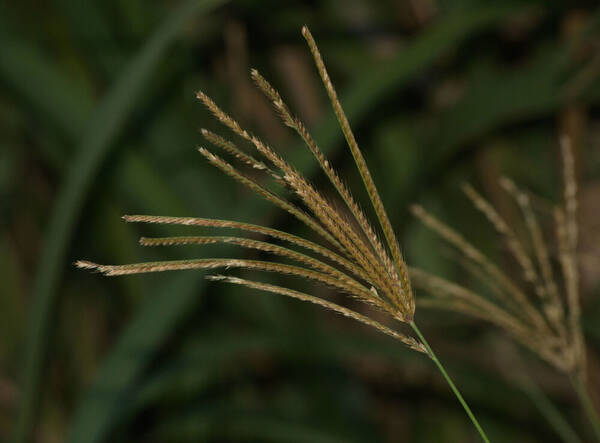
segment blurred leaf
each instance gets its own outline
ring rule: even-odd
[[[87,133],[84,137],[71,168],[63,183],[49,223],[34,285],[33,304],[30,314],[30,337],[27,347],[28,356],[24,370],[24,383],[23,398],[15,435],[15,442],[25,441],[30,432],[38,400],[48,329],[55,303],[56,290],[69,242],[88,189],[101,163],[124,127],[130,114],[144,89],[145,84],[184,24],[198,13],[206,11],[220,4],[224,0],[209,0],[201,2],[194,0],[183,3],[160,27],[127,67],[95,112]]]
[[[94,1],[85,2],[70,0],[57,0],[56,2],[69,20],[69,30],[75,34],[75,40],[86,52],[92,56],[95,64],[99,66],[107,76],[115,72],[125,61],[119,52],[118,42],[112,33],[109,25],[106,20],[102,11]]]
[[[23,298],[24,288],[21,287],[20,274],[21,272],[18,265],[18,259],[14,245],[6,236],[2,235],[0,238],[0,247],[3,252],[0,256],[0,278],[2,282],[2,297],[0,297],[0,311],[3,314],[4,318],[0,326],[0,333],[3,338],[0,348],[0,364],[3,370],[13,370],[14,358],[20,342],[22,331],[20,330],[25,314],[25,306]]]
[[[520,379],[520,384],[522,388],[526,393],[546,420],[548,424],[561,438],[566,443],[581,443],[581,440],[569,423],[550,399],[530,376],[526,372],[517,375]]]
[[[39,50],[35,49],[24,41],[18,41],[13,38],[3,37],[0,41],[0,76],[9,85],[12,92],[20,94],[37,113],[39,121],[50,122],[71,140],[78,139],[88,119],[92,106],[91,92],[79,84],[73,84],[73,79],[69,78],[56,66],[50,63]],[[0,15],[0,27],[3,20]]]
[[[551,113],[555,113],[573,100],[565,94],[569,79],[564,77],[570,66],[569,52],[571,44],[540,50],[525,66],[508,71],[504,68],[488,69],[478,75],[469,82],[470,86],[459,101],[429,121],[421,136],[424,147],[422,162],[421,183],[433,182],[442,177],[441,171],[446,171],[461,149],[472,146],[484,136],[500,129],[512,123],[538,119]],[[586,103],[598,103],[600,99],[600,90],[593,84],[580,95]],[[404,192],[413,199],[417,188],[407,188]]]
[[[423,71],[440,57],[444,52],[456,47],[465,39],[481,30],[494,25],[504,18],[527,9],[525,5],[510,4],[506,5],[492,4],[483,7],[475,8],[463,13],[450,15],[442,19],[400,51],[395,58],[375,66],[371,65],[358,70],[347,88],[347,93],[342,96],[342,104],[351,124],[356,125],[371,112],[380,101],[404,87],[414,76]],[[317,129],[315,137],[325,152],[339,143],[343,138],[336,119],[331,111]],[[299,166],[301,170],[306,170],[309,159]],[[320,39],[315,35],[318,44]],[[325,63],[327,58],[325,53]],[[310,163],[314,163],[311,158]]]
[[[146,366],[154,357],[156,348],[160,347],[184,315],[192,310],[200,296],[203,286],[201,273],[181,273],[169,277],[157,292],[159,295],[146,301],[135,317],[124,331],[99,370],[94,382],[77,411],[70,427],[67,441],[75,443],[100,442],[105,440],[113,424],[119,419],[122,406],[127,403],[128,389]]]
[[[358,442],[363,440],[354,438],[326,429],[321,429],[313,424],[306,425],[269,416],[268,414],[259,414],[255,412],[228,408],[209,407],[185,413],[161,424],[158,433],[162,440],[176,438],[180,441],[249,441],[303,443],[331,443]]]

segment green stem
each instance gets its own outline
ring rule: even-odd
[[[462,406],[480,435],[484,442],[489,443],[489,440],[482,428],[456,386],[437,357],[420,331],[414,321],[410,321],[410,325],[417,335],[427,350],[431,359],[432,359],[440,371]]]
[[[587,387],[585,382],[580,375],[570,376],[571,382],[577,394],[585,412],[592,426],[597,439],[600,443],[600,419],[597,411],[589,395]]]

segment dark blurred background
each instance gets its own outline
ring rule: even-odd
[[[207,231],[124,224],[120,215],[133,213],[232,219],[303,233],[294,221],[208,165],[194,148],[202,142],[198,129],[204,127],[226,134],[194,98],[199,88],[271,144],[318,185],[326,183],[310,155],[252,85],[248,70],[254,66],[274,84],[305,123],[366,208],[368,202],[299,29],[307,23],[316,39],[410,263],[459,280],[465,276],[437,240],[408,214],[409,203],[419,202],[464,233],[490,256],[504,260],[497,238],[460,192],[460,183],[468,180],[502,210],[510,211],[496,181],[504,173],[548,201],[561,198],[559,134],[573,139],[580,183],[582,297],[592,393],[599,400],[600,366],[600,198],[600,11],[596,2],[447,0],[243,1],[203,0],[3,1],[0,11],[0,440],[51,442],[201,441],[218,442],[476,442],[479,438],[433,364],[390,339],[336,315],[290,299],[205,282],[200,271],[112,278],[75,270],[71,262],[80,258],[116,264],[168,258],[254,255],[227,248],[142,249],[138,236]],[[591,433],[566,378],[486,324],[452,313],[416,309],[420,326],[494,441],[552,442],[588,440]],[[292,284],[311,293],[330,295],[327,290],[296,281]]]

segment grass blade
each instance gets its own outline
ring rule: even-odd
[[[183,24],[197,13],[221,4],[224,0],[208,0],[201,2],[195,0],[185,2],[167,19],[130,63],[94,113],[88,131],[84,136],[77,155],[68,174],[63,183],[48,226],[33,288],[33,303],[30,320],[30,334],[26,347],[28,351],[24,371],[23,398],[14,436],[14,442],[24,442],[31,431],[40,390],[41,376],[45,354],[47,332],[55,303],[56,291],[71,235],[84,202],[86,193],[103,160],[118,137],[152,73],[177,35]]]
[[[186,312],[190,312],[204,284],[199,273],[181,273],[168,280],[158,297],[148,300],[120,338],[99,370],[95,380],[74,417],[66,441],[76,443],[95,443],[103,441],[118,418],[118,412],[122,406],[124,387],[131,385],[154,356],[154,352],[164,341],[177,323]]]

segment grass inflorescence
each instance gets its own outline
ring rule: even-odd
[[[393,329],[366,315],[337,303],[293,289],[230,275],[208,275],[207,279],[286,296],[315,304],[358,321],[398,340],[413,350],[427,354],[439,369],[484,440],[489,441],[470,409],[414,322],[415,300],[407,266],[382,201],[329,76],[317,46],[308,28],[304,27],[301,32],[307,42],[339,123],[363,182],[380,227],[375,228],[300,119],[294,116],[277,91],[257,70],[251,70],[251,76],[257,86],[270,101],[284,123],[297,133],[311,152],[344,204],[337,205],[265,142],[245,129],[201,90],[196,96],[217,119],[235,135],[254,148],[255,153],[249,153],[232,141],[205,129],[200,132],[208,142],[244,167],[250,167],[255,174],[245,174],[241,168],[202,145],[198,150],[208,162],[232,178],[303,223],[320,240],[314,240],[271,228],[237,221],[202,218],[137,215],[124,215],[126,222],[181,225],[231,229],[266,236],[270,241],[234,236],[201,236],[142,238],[139,243],[144,246],[163,246],[228,244],[260,251],[290,261],[295,264],[238,258],[211,258],[163,261],[120,265],[103,265],[85,261],[76,262],[77,267],[98,271],[109,276],[192,269],[209,270],[247,269],[293,276],[324,285],[358,300],[400,322],[409,325],[415,333],[415,337]],[[275,244],[273,240],[283,241],[286,246]],[[256,173],[264,175],[261,180],[255,179]],[[280,185],[276,191],[269,183]]]
[[[416,286],[428,292],[432,297],[420,300],[420,306],[454,310],[490,322],[503,329],[517,341],[571,379],[582,402],[600,440],[600,422],[586,393],[586,353],[581,321],[578,266],[577,186],[572,148],[568,137],[562,137],[560,141],[563,167],[563,203],[543,208],[553,223],[552,235],[545,235],[535,210],[531,194],[521,189],[510,178],[502,177],[499,183],[519,209],[528,239],[523,240],[516,234],[517,228],[504,219],[491,203],[468,184],[463,187],[466,196],[496,231],[520,272],[513,275],[496,264],[458,232],[417,205],[412,207],[412,213],[460,254],[459,263],[491,289],[492,297],[485,296],[463,285],[431,274],[421,269],[411,269],[411,275]],[[557,250],[555,267],[550,250]]]
[[[224,243],[255,249],[292,260],[299,265],[291,265],[269,261],[234,259],[206,259],[169,261],[120,265],[101,265],[85,261],[76,262],[78,267],[98,270],[108,276],[187,269],[244,268],[297,276],[334,288],[389,314],[394,318],[409,324],[414,316],[415,304],[406,266],[389,220],[373,181],[338,99],[314,40],[308,29],[304,27],[303,34],[307,41],[357,165],[385,236],[385,244],[326,157],[318,147],[303,123],[292,114],[280,95],[256,69],[250,73],[257,86],[271,102],[285,124],[297,132],[310,150],[345,204],[345,209],[333,203],[307,179],[266,143],[245,129],[203,92],[198,92],[197,97],[225,127],[253,146],[261,159],[247,153],[234,142],[205,129],[200,130],[205,139],[215,147],[230,155],[232,159],[265,175],[265,179],[273,181],[292,191],[302,204],[302,208],[257,179],[246,174],[238,167],[205,147],[199,147],[198,151],[214,166],[302,222],[319,237],[322,243],[284,232],[239,222],[208,219],[129,215],[123,218],[128,222],[190,225],[229,228],[266,235],[273,239],[283,240],[293,247],[301,247],[317,256],[269,242],[239,237],[190,237],[142,238],[140,244],[147,246],[202,245]],[[211,280],[245,285],[257,289],[291,295],[288,290],[219,275]],[[423,346],[414,338],[398,333],[394,336],[415,350],[426,352]],[[322,305],[364,322],[365,318],[347,308],[328,303]],[[370,319],[368,324],[383,331],[384,326]],[[305,295],[303,300],[316,302],[316,297]]]

